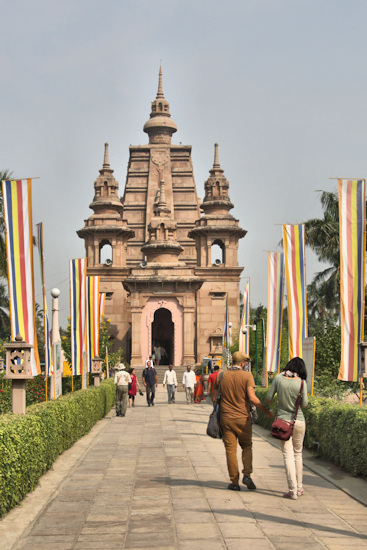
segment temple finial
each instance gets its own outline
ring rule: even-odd
[[[108,143],[105,143],[104,146],[105,147],[104,154],[104,158],[103,167],[104,169],[109,168],[110,168],[109,159]]]
[[[219,155],[218,149],[218,145],[216,142],[214,146],[215,147],[214,156],[214,161],[213,168],[220,168]]]
[[[156,98],[164,98],[163,90],[162,79],[162,70],[161,65],[159,71],[159,76],[158,89]]]

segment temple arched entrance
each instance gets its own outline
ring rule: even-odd
[[[165,308],[160,308],[155,311],[152,326],[152,341],[151,343],[152,349],[157,348],[161,357],[159,364],[168,365],[174,363],[174,325],[171,312]],[[156,363],[158,363],[157,356],[156,352]]]
[[[153,345],[159,343],[165,350],[167,354],[163,364],[167,364],[171,363],[176,366],[182,365],[183,359],[183,309],[176,298],[153,298],[149,298],[142,311],[141,322],[141,349],[143,365],[147,359],[153,352]]]

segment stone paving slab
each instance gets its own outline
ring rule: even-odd
[[[268,439],[268,433],[256,426],[254,430],[254,481],[259,489],[250,492],[244,486],[241,492],[234,493],[227,490],[228,478],[223,442],[208,438],[205,433],[211,406],[205,402],[187,407],[183,394],[178,394],[175,405],[167,405],[165,392],[159,391],[156,406],[148,409],[143,399],[138,399],[135,408],[129,409],[125,418],[115,417],[113,411],[93,428],[91,432],[57,460],[52,471],[43,476],[37,489],[25,499],[22,506],[10,512],[0,523],[0,546],[2,550],[84,549],[179,550],[239,550],[245,548],[253,550],[294,550],[299,548],[340,550],[349,547],[367,549],[367,511],[363,503],[363,490],[367,495],[367,483],[358,479],[358,492],[354,490],[357,481],[331,466],[306,456],[306,465],[311,461],[312,470],[306,468],[304,477],[305,495],[295,501],[283,499],[282,495],[287,489],[282,456],[275,442]],[[318,465],[323,476],[317,474]],[[357,500],[350,498],[355,492]]]

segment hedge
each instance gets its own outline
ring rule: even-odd
[[[341,402],[326,398],[309,397],[309,403],[307,409],[303,410],[306,421],[305,447],[312,448],[315,441],[319,443],[319,452],[322,457],[338,466],[343,470],[357,476],[367,479],[367,408]],[[259,411],[258,424],[270,430],[272,421]],[[256,394],[263,404],[265,403],[268,390],[263,388],[256,388]],[[273,403],[273,410],[276,415],[276,397]]]
[[[61,453],[72,446],[76,441],[89,432],[93,425],[110,411],[115,401],[115,388],[112,380],[105,380],[98,388],[92,387],[64,396],[54,401],[32,405],[28,407],[26,416],[9,414],[0,416],[0,517],[22,501],[25,495],[35,488],[40,477],[51,468],[54,461]]]

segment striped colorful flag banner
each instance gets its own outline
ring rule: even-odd
[[[83,353],[86,349],[85,327],[86,323],[86,278],[87,258],[73,259],[69,261],[70,273],[70,294],[71,316],[71,344],[72,366],[72,371],[73,375],[82,375]]]
[[[245,290],[242,297],[243,305],[243,309],[240,329],[239,342],[239,351],[249,355],[250,335],[250,281],[246,285]]]
[[[31,178],[22,180],[10,180],[2,181],[3,201],[6,241],[11,327],[11,337],[13,341],[18,334],[22,335],[23,340],[33,345],[31,352],[31,372],[34,377],[41,372],[37,344],[34,279],[32,220],[32,209]]]
[[[226,300],[226,309],[224,326],[223,333],[223,349],[228,349],[229,345],[229,330],[228,311],[228,295],[227,293]]]
[[[100,317],[101,318],[105,317],[104,316],[105,306],[106,297],[106,293],[100,293],[99,305]]]
[[[305,254],[305,229],[303,224],[299,225],[291,225],[283,224],[283,235],[287,289],[288,313],[289,347],[289,357],[292,358],[296,356],[302,357],[302,339],[308,337],[307,308],[306,277]]]
[[[44,262],[43,229],[43,224],[42,222],[36,225],[37,229],[37,243],[39,252],[40,266],[41,279],[43,298],[44,320],[44,331],[45,353],[45,377],[52,375],[54,373],[53,368],[52,354],[51,335],[49,319],[48,314],[45,284]]]
[[[226,300],[226,309],[224,326],[223,331],[223,370],[229,367],[229,320],[228,315],[229,317],[228,304],[228,295],[227,293]]]
[[[87,350],[88,372],[91,372],[92,368],[92,359],[97,356],[99,356],[99,336],[100,314],[100,298],[99,294],[100,278],[99,276],[94,276],[92,277],[87,277]]]
[[[284,289],[284,273],[285,269],[284,258],[284,254],[280,252],[268,252],[268,295],[267,318],[266,345],[266,370],[269,372],[279,372],[281,344],[282,318]]]
[[[360,368],[359,362],[358,343],[363,340],[364,330],[364,321],[365,269],[365,252],[366,248],[365,235],[365,217],[366,199],[365,180],[338,180],[339,204],[340,263],[340,295],[341,317],[341,361],[338,380],[357,382]]]

